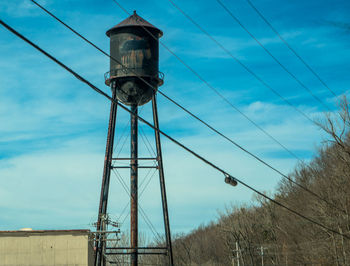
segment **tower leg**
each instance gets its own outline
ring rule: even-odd
[[[164,223],[166,238],[167,252],[168,250],[169,266],[173,266],[173,258],[171,238],[169,219],[167,203],[166,190],[165,185],[162,155],[160,137],[159,131],[155,130],[155,139],[157,152],[158,166],[159,172],[160,186],[162,202],[163,213]],[[159,129],[158,113],[157,108],[156,97],[157,96],[153,95],[152,100],[152,108],[153,112],[154,128]]]
[[[131,161],[130,165],[131,169],[130,174],[131,177],[130,182],[131,203],[130,218],[130,237],[131,253],[132,251],[131,257],[131,261],[130,265],[134,266],[138,266],[138,249],[137,251],[138,245],[138,160],[137,162],[138,154],[138,124],[137,113],[138,109],[137,105],[132,105],[131,108],[131,145],[130,149],[131,153]]]
[[[111,102],[110,117],[108,131],[106,149],[105,154],[103,175],[101,189],[100,201],[99,208],[99,212],[96,229],[97,229],[95,247],[95,265],[100,266],[106,265],[104,254],[105,247],[104,234],[100,234],[101,231],[106,231],[106,215],[109,189],[110,179],[111,165],[113,149],[115,130],[116,119],[117,107],[117,103],[113,101]],[[116,91],[115,84],[114,81],[111,85],[112,93],[112,98],[116,101]]]

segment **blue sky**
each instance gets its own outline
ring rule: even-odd
[[[0,149],[0,230],[6,230],[30,227],[37,229],[86,228],[96,220],[109,112],[109,102],[3,28],[0,28]],[[173,51],[243,112],[302,159],[308,161],[325,138],[321,131],[263,86],[190,22],[166,0],[156,1],[130,1],[120,0],[121,4],[130,12],[134,11],[164,31],[162,42]],[[350,1],[298,1],[254,0],[253,2],[289,43],[316,71],[338,95],[347,94],[349,88],[350,34],[345,28],[335,27],[332,23],[349,23]],[[186,232],[217,217],[227,206],[251,202],[252,193],[242,186],[230,187],[223,182],[223,176],[162,137],[170,217],[173,232]],[[165,82],[161,90],[227,135],[285,173],[292,170],[297,161],[216,95],[164,48],[160,46],[160,69],[165,75]],[[313,119],[322,118],[325,109],[273,61],[255,41],[249,37],[215,0],[195,1],[177,1],[177,4],[239,59],[287,99]],[[109,89],[104,83],[103,74],[109,69],[109,60],[26,0],[0,1],[0,18],[64,62],[107,93]],[[160,125],[162,129],[234,175],[260,190],[272,193],[280,180],[279,176],[210,131],[159,95]],[[113,1],[80,0],[68,1],[40,0],[38,1],[79,32],[105,50],[109,51],[109,40],[105,34],[106,30],[128,17]],[[241,21],[278,59],[334,111],[336,110],[335,98],[302,64],[271,31],[244,0],[221,0]],[[161,234],[162,227],[159,186],[156,175],[150,182],[139,202]],[[112,217],[117,218],[129,200],[116,177],[112,175],[109,208]],[[120,109],[118,116],[116,152],[127,155],[128,150],[122,133],[128,122],[128,115]],[[145,105],[140,111],[142,116],[151,121],[150,105]],[[141,127],[153,144],[152,132],[145,126]],[[140,141],[140,154],[149,155],[144,145]],[[140,216],[141,231],[150,231]],[[129,183],[127,172],[121,174],[125,181]],[[121,230],[127,230],[128,217]],[[139,182],[145,178],[142,171]]]

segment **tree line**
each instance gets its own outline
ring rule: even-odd
[[[350,265],[350,222],[349,218],[350,204],[350,123],[349,105],[344,97],[339,105],[339,112],[333,114],[329,113],[322,119],[315,122],[326,133],[327,139],[320,145],[314,158],[309,163],[299,163],[288,176],[294,183],[285,178],[279,183],[276,191],[270,197],[296,211],[330,228],[339,233],[332,232],[303,219],[260,196],[255,197],[251,204],[230,207],[220,214],[216,221],[199,227],[187,234],[180,234],[173,236],[174,265],[301,265]],[[158,257],[144,256],[141,261],[147,265],[168,265],[165,257]],[[295,184],[297,183],[318,195],[319,198]]]

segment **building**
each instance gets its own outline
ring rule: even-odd
[[[93,236],[89,230],[41,230],[23,229],[18,231],[0,231],[0,265],[13,266],[45,266],[53,265],[58,266],[91,266],[94,264],[93,247]]]

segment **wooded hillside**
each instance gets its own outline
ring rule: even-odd
[[[349,219],[350,205],[350,119],[347,100],[345,98],[340,105],[340,112],[335,115],[326,114],[325,119],[317,121],[318,126],[327,133],[328,137],[317,152],[317,156],[309,163],[299,164],[289,176],[292,180],[316,194],[316,196],[290,181],[283,179],[279,185],[276,193],[272,197],[279,202],[323,225],[349,237],[349,239],[305,220],[267,200],[262,197],[256,197],[252,205],[234,207],[221,214],[218,220],[206,226],[202,226],[186,235],[179,235],[173,238],[173,244],[175,265],[237,265],[237,255],[241,265],[350,265],[350,223]],[[154,264],[162,264],[162,261],[153,261]]]

